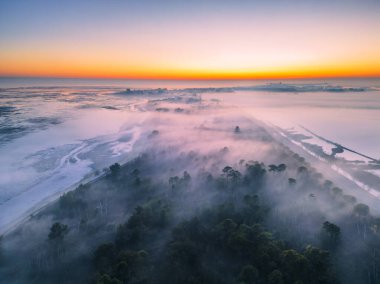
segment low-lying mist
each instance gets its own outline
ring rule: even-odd
[[[275,137],[273,128],[254,118],[253,111],[241,104],[223,103],[213,94],[198,95],[191,93],[159,98],[148,97],[144,103],[135,106],[135,112],[123,126],[123,130],[132,130],[128,136],[118,137],[118,143],[129,143],[131,137],[136,137],[126,163],[114,163],[103,169],[97,169],[98,178],[62,195],[57,201],[32,214],[29,219],[1,239],[0,250],[0,283],[236,283],[380,283],[380,218],[373,215],[365,199],[325,177],[331,170],[328,165],[316,167],[303,157],[302,151],[295,152]]]

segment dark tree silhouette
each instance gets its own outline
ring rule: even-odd
[[[356,205],[353,210],[354,214],[355,214],[360,217],[364,217],[368,216],[370,211],[369,212],[369,207],[367,205],[360,203]]]
[[[116,163],[110,166],[111,175],[116,176],[119,174],[121,167],[119,163]]]
[[[322,229],[322,243],[325,248],[330,249],[335,249],[338,245],[340,241],[340,237],[341,232],[340,228],[336,225],[327,221],[326,220],[323,224]]]
[[[50,229],[50,232],[48,236],[49,240],[63,240],[64,236],[68,233],[68,226],[60,223],[59,222],[55,222]]]

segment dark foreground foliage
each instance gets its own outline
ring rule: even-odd
[[[239,284],[262,283],[280,284],[347,283],[379,283],[379,260],[380,250],[379,231],[380,221],[370,215],[370,209],[364,204],[358,204],[354,197],[346,195],[309,166],[298,156],[287,153],[292,163],[267,166],[258,162],[241,160],[232,166],[219,164],[214,161],[221,152],[214,157],[202,156],[193,152],[165,159],[167,152],[152,151],[123,166],[116,164],[111,166],[109,174],[96,183],[79,187],[74,191],[64,194],[55,204],[33,217],[29,224],[13,234],[14,246],[6,250],[0,248],[1,276],[9,283],[9,279],[19,279],[13,283],[95,283],[99,284],[138,283],[235,283]],[[211,164],[209,171],[197,164]],[[29,245],[25,247],[19,245],[27,240]],[[176,165],[176,171],[170,165]]]

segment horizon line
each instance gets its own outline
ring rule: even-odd
[[[348,76],[327,76],[301,76],[279,77],[276,76],[272,77],[230,77],[123,77],[91,76],[57,76],[43,75],[39,76],[27,75],[4,75],[0,74],[0,78],[5,78],[10,79],[14,78],[35,79],[76,79],[99,80],[137,80],[162,81],[251,81],[274,80],[302,80],[343,79],[380,79],[380,74],[378,75],[354,76],[356,75]]]

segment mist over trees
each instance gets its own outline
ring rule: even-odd
[[[105,171],[103,176],[94,182],[78,186],[75,190],[63,194],[58,200],[32,216],[28,221],[0,240],[0,283],[95,283],[99,284],[138,283],[285,283],[380,283],[380,218],[371,215],[371,208],[327,179],[300,156],[272,138],[263,127],[251,125],[251,121],[239,121],[238,130],[233,120],[231,124],[215,130],[203,125],[194,131],[219,131],[220,139],[201,139],[192,132],[179,133],[189,138],[189,144],[173,143],[178,133],[165,133],[164,129],[146,131],[145,137],[150,144],[135,158],[125,164],[114,163]],[[224,119],[214,119],[218,126],[224,123]]]
[[[2,279],[17,279],[22,283],[239,283],[377,283],[379,260],[377,256],[379,249],[379,220],[370,215],[370,209],[364,204],[355,204],[351,198],[347,198],[328,181],[324,181],[318,174],[286,149],[288,164],[266,165],[261,162],[240,160],[232,166],[220,165],[215,169],[190,166],[198,161],[206,162],[215,159],[217,155],[204,156],[195,152],[184,153],[179,157],[167,155],[166,149],[149,151],[123,166],[117,164],[111,165],[109,174],[97,183],[79,186],[76,190],[65,194],[54,204],[32,218],[29,224],[13,233],[7,248],[2,248]],[[188,165],[187,169],[180,167],[174,170],[171,165]],[[17,247],[26,240],[30,241],[28,247]],[[14,275],[12,271],[24,267],[20,274]]]

